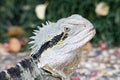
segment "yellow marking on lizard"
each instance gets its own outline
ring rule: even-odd
[[[65,37],[66,33],[64,33],[60,40],[57,42],[57,44],[52,47],[56,47],[58,45],[62,44],[64,40],[62,39]]]
[[[63,39],[66,33],[65,32],[59,41],[58,41],[56,45],[54,45],[51,49],[50,47],[45,50],[44,53],[45,51],[44,55],[48,53],[46,52],[48,52],[52,49],[54,49],[59,45],[63,43]],[[51,38],[51,40],[47,39],[49,41],[53,40]]]

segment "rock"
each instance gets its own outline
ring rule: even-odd
[[[120,65],[120,60],[117,60],[117,64]]]
[[[117,57],[113,55],[111,55],[110,58],[110,60],[114,60],[118,58]]]
[[[95,51],[96,55],[97,56],[101,55],[101,50],[97,50]]]
[[[20,41],[16,38],[11,38],[9,41],[9,51],[11,52],[15,52],[15,53],[20,51],[21,47]]]
[[[82,69],[78,72],[81,74],[85,74],[86,70],[87,69]]]
[[[3,46],[2,42],[1,44],[0,42],[0,48],[4,47]]]
[[[4,45],[5,51],[7,51],[8,53],[9,49],[9,44],[7,43],[2,44]]]
[[[105,56],[103,59],[104,64],[105,63],[108,63],[110,59],[109,56]]]
[[[109,62],[108,64],[107,62],[106,67],[111,67],[112,66]]]
[[[106,44],[105,43],[101,43],[100,46],[101,50],[105,50],[106,48]]]
[[[80,64],[81,68],[83,66],[85,66],[85,62],[83,60]]]
[[[118,48],[114,54],[116,57],[120,57],[120,48]]]
[[[90,57],[95,57],[96,55],[96,50],[93,49],[93,51],[89,51],[89,53],[87,55]]]
[[[8,29],[8,34],[7,32],[8,35],[14,37],[12,36],[17,37],[22,36],[25,32],[23,28],[19,26],[13,26]]]
[[[99,68],[101,70],[105,69],[106,67],[106,65],[102,63],[100,63]]]
[[[116,62],[117,64],[116,60],[110,60],[110,62],[113,66]]]
[[[97,76],[97,72],[92,72],[91,71],[90,76],[93,77]]]
[[[80,80],[79,77],[75,76],[75,78],[74,76],[72,80]]]
[[[92,62],[86,62],[85,67],[89,69],[93,69],[93,67]]]
[[[108,52],[109,54],[113,54],[115,51],[115,49],[109,49]]]
[[[6,51],[3,44],[1,42],[0,45],[0,53],[3,54],[6,52]]]
[[[104,56],[102,55],[101,55],[97,57],[97,60],[99,63],[103,61]]]
[[[102,55],[105,56],[109,56],[108,52],[106,51],[108,50],[104,50],[103,52],[102,50]]]
[[[83,46],[82,50],[91,51],[93,50],[92,44],[89,42],[84,46]]]
[[[95,69],[98,69],[99,65],[99,63],[95,62],[92,63],[92,64]]]

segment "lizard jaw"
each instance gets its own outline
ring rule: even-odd
[[[90,30],[88,30],[86,34],[83,36],[81,37],[83,38],[78,39],[80,38],[79,37],[77,38],[78,40],[75,41],[71,43],[69,43],[68,48],[67,47],[65,53],[70,52],[68,51],[72,51],[79,48],[83,47],[83,45],[84,45],[94,37],[95,33],[96,33],[94,29]]]
[[[96,32],[94,28],[88,28],[90,29],[86,29],[81,32],[80,32],[76,35],[72,36],[74,37],[70,39],[68,37],[68,44],[73,44],[81,42],[85,39],[88,39],[88,41],[92,39],[94,36]]]
[[[85,43],[89,41],[93,38],[96,32],[94,28],[92,28],[79,40],[78,40],[81,44],[83,41],[83,46],[84,44]]]
[[[68,37],[65,41],[65,43],[57,48],[58,51],[59,49],[59,52],[63,52],[63,48],[64,49],[64,53],[69,53],[69,52],[79,48],[86,44],[87,42],[93,38],[96,32],[95,29],[91,28],[90,28],[86,30],[87,29],[83,30],[85,31],[79,32],[77,35],[71,36],[75,38],[70,38]]]

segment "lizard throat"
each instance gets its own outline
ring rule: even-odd
[[[60,34],[55,36],[50,40],[44,43],[40,48],[37,53],[34,54],[30,56],[34,57],[32,58],[34,59],[38,59],[44,51],[48,49],[49,48],[51,48],[61,41],[62,41],[67,38],[68,34],[63,32]]]

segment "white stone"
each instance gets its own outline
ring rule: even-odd
[[[112,64],[115,64],[116,62],[116,60],[110,60],[111,65]]]
[[[91,62],[87,62],[85,65],[86,68],[93,69],[92,63]]]
[[[110,58],[110,60],[114,60],[118,58],[117,57],[113,55],[111,55]]]
[[[99,68],[100,69],[105,69],[106,67],[106,65],[102,63],[100,63]]]
[[[95,69],[99,67],[99,64],[97,62],[93,62],[92,64]]]
[[[110,49],[109,48],[108,53],[113,54],[115,51],[115,49]]]
[[[103,57],[104,56],[109,56],[108,52],[105,50],[102,52]]]

